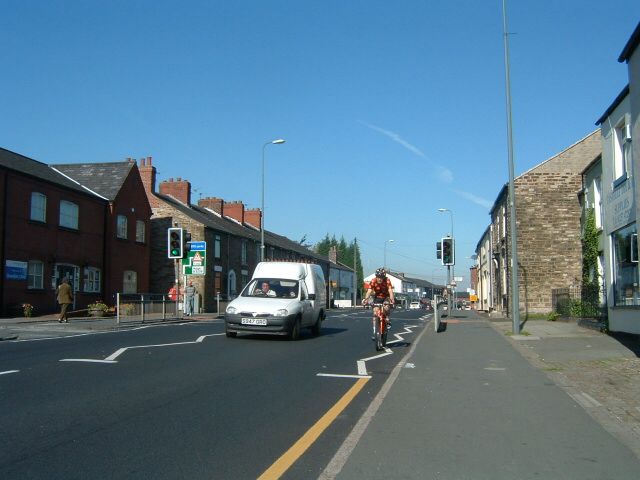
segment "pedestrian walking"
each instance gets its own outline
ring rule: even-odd
[[[69,279],[66,277],[64,277],[61,284],[57,287],[57,300],[61,307],[61,310],[59,319],[59,323],[68,323],[68,315],[67,311],[69,306],[73,303],[73,295],[71,287],[69,284]]]
[[[197,291],[192,282],[190,281],[188,286],[185,289],[185,306],[184,308],[185,316],[192,316],[194,309],[194,302]]]

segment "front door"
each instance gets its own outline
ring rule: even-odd
[[[56,264],[54,268],[54,276],[52,284],[54,292],[65,277],[69,279],[69,283],[72,288],[73,294],[73,301],[72,310],[76,310],[76,293],[79,289],[79,274],[80,268],[77,266],[69,264]],[[56,305],[57,303],[57,297],[56,299]]]

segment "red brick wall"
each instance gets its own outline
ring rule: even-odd
[[[159,193],[165,195],[169,195],[181,202],[189,206],[191,202],[191,183],[178,177],[176,180],[171,177],[168,181],[162,181],[159,185]]]
[[[124,183],[114,203],[110,209],[107,232],[107,262],[105,276],[105,300],[110,304],[115,304],[115,293],[123,291],[123,277],[125,271],[134,271],[137,275],[137,292],[142,293],[150,292],[150,275],[151,227],[150,218],[152,213],[138,169],[134,166]],[[123,215],[127,217],[127,239],[117,238],[117,215]],[[136,241],[136,224],[138,220],[145,222],[145,241],[141,243]]]
[[[7,177],[6,199],[0,214],[6,216],[6,223],[1,231],[5,242],[3,265],[2,309],[4,314],[16,312],[8,310],[13,306],[27,302],[35,306],[35,314],[51,313],[58,309],[52,283],[55,262],[82,267],[86,265],[104,270],[103,246],[106,204],[103,200],[26,176],[10,172]],[[43,290],[31,290],[27,288],[27,280],[4,280],[4,263],[7,259],[24,262],[31,260],[43,262]],[[59,206],[62,199],[79,205],[79,230],[71,230],[59,226]],[[31,192],[39,192],[47,196],[45,223],[34,222],[30,220]],[[80,292],[76,297],[76,308],[82,308],[102,295]],[[82,290],[82,269],[80,286]]]

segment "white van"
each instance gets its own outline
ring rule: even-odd
[[[227,337],[235,337],[238,332],[261,334],[288,335],[293,341],[299,338],[301,328],[309,327],[314,335],[319,335],[326,310],[326,298],[324,274],[320,266],[316,264],[285,262],[260,262],[256,267],[251,280],[236,299],[229,304],[225,313],[225,329]]]

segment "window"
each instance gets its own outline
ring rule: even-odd
[[[618,181],[627,178],[627,172],[631,159],[631,144],[630,125],[623,121],[614,129],[614,147],[613,151],[614,155],[614,180]]]
[[[28,261],[28,282],[27,289],[43,289],[43,262],[39,261]]]
[[[219,259],[221,256],[221,239],[220,235],[215,235],[214,246],[214,258]]]
[[[601,229],[603,228],[603,213],[601,191],[601,178],[600,177],[593,179],[594,193],[594,198],[595,218],[596,228]]]
[[[117,218],[117,238],[123,239],[127,239],[127,217],[123,215],[118,215]]]
[[[60,226],[72,229],[78,229],[78,205],[68,201],[60,200],[60,209],[59,224]]]
[[[215,272],[214,281],[214,287],[216,296],[221,293],[221,272]]]
[[[31,192],[31,206],[30,219],[34,221],[46,222],[46,197],[44,194],[36,192]]]
[[[146,225],[144,221],[138,220],[136,222],[136,242],[141,243],[145,243]]]
[[[134,271],[124,271],[123,276],[123,293],[137,293],[137,273]]]
[[[234,298],[236,294],[236,276],[235,271],[231,270],[228,275],[228,293],[230,297],[230,298]]]
[[[241,261],[242,265],[246,265],[247,263],[247,242],[246,240],[242,240],[241,247]]]
[[[93,267],[84,267],[84,280],[83,291],[86,292],[99,293],[101,290],[101,270]]]
[[[633,252],[633,248],[637,248],[636,235],[636,225],[632,224],[617,231],[611,235],[613,255],[613,276],[614,302],[616,306],[640,305],[640,298],[638,286],[638,273],[637,252]]]

